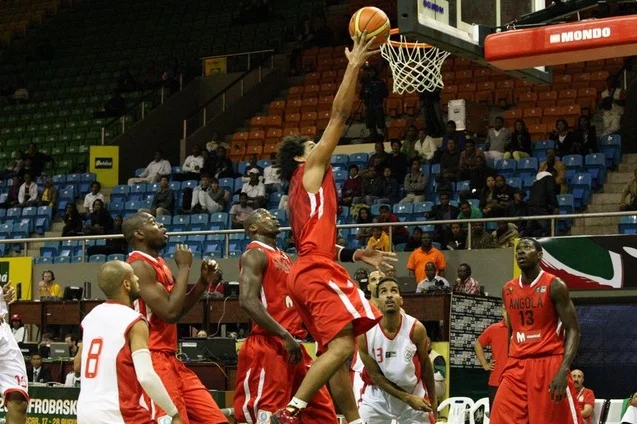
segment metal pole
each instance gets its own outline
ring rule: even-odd
[[[225,234],[225,253],[224,257],[227,258],[229,258],[229,234]]]
[[[207,122],[207,107],[204,107],[203,110],[203,122],[202,126],[205,126]]]
[[[124,114],[121,118],[121,124],[122,128],[121,133],[124,134],[125,132],[125,116]]]
[[[201,69],[202,67],[201,76],[204,77],[205,77],[205,60],[204,58],[201,62]]]
[[[248,71],[251,67],[251,55],[249,52],[247,55],[247,69]]]
[[[226,108],[226,95],[225,91],[222,95],[222,111],[225,112]]]
[[[164,102],[164,88],[162,85],[160,95],[160,104],[163,104]]]
[[[243,97],[244,95],[244,79],[241,79],[240,82],[240,96]]]
[[[179,88],[180,92],[183,88],[183,75],[184,74],[180,73],[179,78]]]
[[[472,233],[471,230],[471,226],[470,222],[467,226],[468,230],[467,232],[466,247],[467,250],[471,250]]]
[[[182,129],[182,138],[185,140],[187,137],[187,121],[188,120],[184,119]]]
[[[105,129],[103,126],[101,129],[101,145],[104,145],[105,143]]]
[[[553,237],[555,236],[556,222],[555,218],[551,218],[550,220],[551,226],[551,230],[550,234],[552,238]]]
[[[274,54],[271,54],[270,59],[271,69],[274,69]]]
[[[86,262],[86,241],[84,238],[82,241],[82,262]]]
[[[259,65],[258,70],[258,82],[260,83],[262,80],[262,65]]]
[[[145,115],[145,102],[142,101],[141,106],[141,119],[144,119]]]
[[[24,244],[24,255],[22,256],[28,256],[28,242],[25,241]]]

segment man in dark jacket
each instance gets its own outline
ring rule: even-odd
[[[552,215],[559,211],[559,204],[557,200],[557,190],[554,175],[545,171],[537,173],[537,178],[531,188],[530,198],[528,203],[529,213],[530,216],[544,215]],[[539,221],[529,221],[525,235],[536,237],[540,237],[547,236],[550,231],[550,220],[541,220]]]
[[[385,138],[387,138],[386,130],[384,104],[384,99],[388,97],[388,91],[386,83],[382,79],[378,78],[376,69],[370,66],[366,68],[366,73],[363,79],[360,94],[360,98],[363,102],[365,106],[366,125],[370,132],[370,137],[376,139],[378,136],[378,129],[381,129],[385,134]]]
[[[457,180],[459,169],[461,152],[457,149],[455,140],[452,138],[448,140],[447,146],[447,150],[443,152],[440,163],[440,173],[436,176],[436,180],[440,183],[444,183]]]
[[[450,204],[450,197],[448,193],[441,193],[439,197],[440,204],[432,206],[432,210],[424,215],[429,220],[455,220],[460,212],[460,209]],[[448,224],[441,224],[435,226],[434,240],[444,246],[446,246],[446,242],[451,236],[451,226]]]
[[[34,143],[30,143],[27,152],[24,159],[31,159],[31,169],[29,172],[35,181],[41,175],[44,168],[47,162],[54,162],[51,156],[42,153],[38,151],[37,147]]]
[[[375,201],[383,196],[384,185],[383,184],[383,178],[377,175],[376,167],[370,167],[367,171],[367,176],[363,178],[362,188],[361,195],[364,199],[364,203],[368,205],[372,205]]]

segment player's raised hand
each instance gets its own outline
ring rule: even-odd
[[[362,254],[358,257],[356,259],[361,261],[373,267],[377,270],[381,270],[381,268],[385,268],[385,269],[390,267],[390,262],[397,262],[398,260],[396,253],[392,252],[383,252],[376,249],[380,242],[380,238],[375,244],[368,246],[363,250],[361,250]]]
[[[174,259],[179,269],[180,268],[185,267],[189,267],[192,265],[193,259],[192,253],[188,246],[183,244],[177,244]]]
[[[568,382],[567,376],[569,372],[558,371],[553,380],[549,388],[551,395],[551,401],[558,403],[564,399],[567,388]]]
[[[347,47],[345,49],[345,54],[349,62],[352,66],[361,67],[366,63],[368,58],[380,52],[380,49],[373,49],[372,46],[374,39],[373,37],[366,41],[367,37],[367,33],[365,30],[360,36],[355,35],[352,37],[354,44],[351,50]]]
[[[10,280],[9,283],[4,286],[3,289],[3,295],[4,301],[8,304],[13,303],[16,299],[16,292],[14,287],[12,286]]]
[[[423,411],[427,412],[431,412],[432,410],[431,404],[425,399],[421,397],[414,395],[409,394],[407,398],[406,402],[409,406],[415,410]]]
[[[213,260],[208,259],[204,259],[201,264],[200,282],[207,285],[216,282],[215,279],[218,278],[219,272],[219,268],[217,262]]]
[[[300,362],[302,358],[301,346],[294,338],[289,332],[283,338],[284,346],[288,354],[288,362],[292,364],[296,364]]]

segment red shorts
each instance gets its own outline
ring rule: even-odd
[[[287,353],[282,343],[278,338],[267,336],[251,335],[246,340],[239,352],[238,359],[238,370],[234,401],[234,413],[237,422],[258,423],[269,423],[269,418],[271,414],[286,406],[302,381],[312,363],[312,359],[302,346],[303,358],[296,366],[287,362]],[[336,416],[332,400],[325,385],[313,397],[302,415],[302,423],[323,424],[332,424],[338,422]]]
[[[382,316],[379,312],[365,297],[355,284],[347,271],[331,259],[320,255],[309,255],[300,257],[293,265],[287,281],[290,295],[305,325],[318,344],[318,352],[323,352],[335,336],[349,323],[353,324],[354,337],[362,334],[370,329],[379,321]]]
[[[502,374],[490,418],[492,424],[583,424],[581,413],[575,402],[576,397],[572,379],[569,372],[568,377],[568,386],[565,399],[558,403],[552,402],[549,388],[562,363],[563,356],[558,355],[544,357],[523,359],[510,358]]]
[[[195,373],[178,360],[174,354],[154,351],[151,355],[155,371],[161,379],[167,391],[178,410],[184,424],[225,424],[229,421],[222,413],[208,390],[201,382]],[[155,411],[153,415],[157,420],[167,414],[156,405],[154,405]]]

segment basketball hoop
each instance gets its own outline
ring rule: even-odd
[[[399,94],[432,91],[444,87],[441,72],[441,67],[450,53],[425,43],[407,41],[405,37],[399,33],[397,28],[390,31],[390,38],[387,43],[381,45],[381,55],[389,62],[393,78],[393,91]],[[391,40],[391,36],[398,36],[400,41]]]

